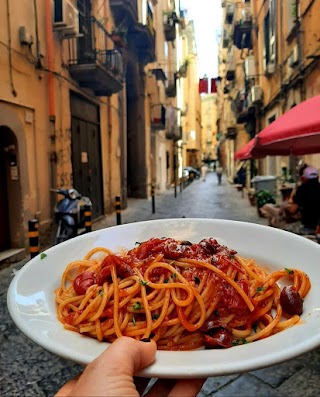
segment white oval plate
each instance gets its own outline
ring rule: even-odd
[[[221,220],[189,219],[183,218],[141,222],[117,226],[89,233],[48,249],[45,258],[41,259],[40,255],[28,262],[13,279],[8,291],[8,306],[10,314],[15,323],[25,335],[42,347],[53,353],[81,364],[87,364],[100,354],[110,344],[99,342],[93,339],[64,329],[57,319],[54,295],[54,290],[58,287],[63,270],[70,261],[83,258],[90,249],[97,246],[104,246],[116,251],[133,248],[136,242],[144,241],[152,237],[170,237],[198,243],[203,238],[214,237],[221,243],[238,251],[240,255],[254,258],[261,264],[267,265],[269,271],[287,267],[295,267],[305,271],[311,279],[312,287],[305,301],[301,324],[292,327],[271,337],[252,343],[221,350],[202,350],[182,352],[174,352],[158,351],[155,363],[141,372],[139,376],[169,378],[205,377],[244,372],[276,364],[302,354],[320,345],[320,273],[319,269],[320,245],[296,235],[269,227],[250,223]]]

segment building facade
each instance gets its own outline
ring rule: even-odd
[[[225,148],[229,177],[233,178],[240,164],[234,161],[233,154],[271,122],[297,104],[311,97],[319,94],[319,60],[320,56],[319,41],[320,30],[316,23],[320,8],[320,0],[298,0],[238,1],[223,1],[224,11],[223,30],[219,57],[221,73],[222,81],[219,93],[220,127],[225,139]],[[253,173],[281,176],[284,168],[295,180],[298,163],[304,161],[320,169],[320,158],[319,154],[304,156],[268,156],[261,160],[253,160],[245,162],[248,172],[248,184]],[[227,47],[228,52],[232,51],[236,54],[234,79],[232,84],[228,81],[227,72],[233,64],[225,53]],[[234,123],[234,132],[230,142],[226,119],[230,123]]]
[[[60,0],[30,1],[7,0],[1,13],[0,42],[0,208],[1,213],[0,252],[7,249],[27,246],[28,220],[38,218],[41,244],[49,234],[53,219],[53,208],[58,198],[49,188],[72,186],[93,200],[92,217],[96,219],[114,210],[116,196],[120,196],[123,209],[127,205],[127,197],[149,197],[152,183],[160,190],[170,186],[178,176],[178,143],[181,138],[181,114],[177,111],[168,121],[169,107],[176,111],[181,107],[182,100],[181,85],[177,72],[181,64],[181,37],[185,22],[178,3],[171,0],[159,2],[155,0]]]

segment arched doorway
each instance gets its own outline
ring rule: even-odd
[[[14,182],[19,180],[18,169],[18,150],[16,137],[9,127],[0,126],[0,220],[1,218],[0,227],[0,251],[3,251],[11,247],[10,228],[10,222],[9,191],[13,194],[15,189]]]

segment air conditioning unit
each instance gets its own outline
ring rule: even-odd
[[[290,68],[294,68],[298,65],[299,61],[299,50],[297,44],[293,49],[288,59],[288,63]]]
[[[53,30],[62,32],[63,36],[72,37],[79,36],[79,12],[77,8],[72,4],[70,0],[54,0],[54,13]]]
[[[262,101],[262,96],[263,92],[261,87],[257,85],[256,85],[251,88],[251,98],[252,104],[254,104],[258,103]]]
[[[266,66],[266,70],[265,72],[266,76],[269,76],[275,73],[276,67],[275,63],[273,62],[269,62]]]
[[[244,62],[245,73],[245,77],[248,79],[255,78],[255,57],[252,55],[248,56],[247,56]]]

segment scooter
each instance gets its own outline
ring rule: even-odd
[[[64,198],[58,201],[54,208],[56,228],[55,229],[53,239],[53,245],[56,245],[62,242],[77,236],[86,232],[85,225],[85,211],[89,206],[92,207],[92,202],[88,197],[82,196],[75,188],[65,189],[60,188],[56,189],[50,189],[51,191],[63,196]]]

